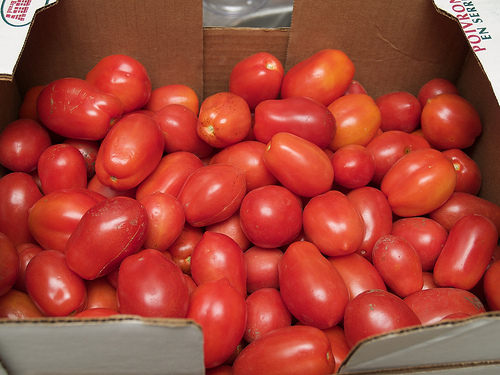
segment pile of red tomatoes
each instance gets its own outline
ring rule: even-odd
[[[328,49],[316,53],[285,72],[279,60],[263,51],[238,62],[230,73],[228,91],[216,93],[200,102],[194,90],[179,83],[153,88],[145,66],[130,56],[112,55],[101,59],[84,78],[62,78],[27,91],[17,120],[7,125],[0,135],[0,164],[5,168],[0,181],[0,317],[14,319],[49,316],[100,317],[123,314],[196,320],[203,330],[206,374],[261,374],[268,373],[326,374],[335,372],[352,348],[366,337],[406,327],[426,325],[500,309],[500,254],[498,246],[500,207],[478,196],[482,176],[476,163],[465,153],[483,131],[479,114],[450,81],[438,78],[425,83],[416,96],[403,90],[372,98],[355,78],[355,66],[343,51]]]

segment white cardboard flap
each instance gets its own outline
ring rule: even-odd
[[[52,318],[20,321],[0,319],[0,362],[7,373],[14,375],[33,374],[35,368],[38,375],[130,374],[144,375],[155,374],[162,375],[179,374],[204,375],[203,350],[203,337],[201,329],[194,321],[175,319],[151,319],[121,315],[104,319],[88,319]]]
[[[500,65],[500,9],[498,0],[434,0],[436,7],[458,21],[470,45],[472,50],[478,59],[490,81],[498,102],[500,105],[500,71],[498,68]]]
[[[21,54],[33,20],[37,12],[42,9],[55,4],[58,0],[4,0],[1,2],[0,39],[0,78],[11,80],[13,75],[19,58]]]

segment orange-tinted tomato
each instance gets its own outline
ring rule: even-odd
[[[199,100],[195,91],[188,86],[181,84],[171,84],[159,87],[152,90],[148,103],[142,108],[153,112],[157,112],[164,107],[171,104],[180,104],[186,106],[196,114],[197,116],[199,112]]]

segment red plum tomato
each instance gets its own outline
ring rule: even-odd
[[[335,151],[331,158],[331,162],[334,170],[334,183],[349,189],[354,189],[368,185],[371,181],[374,175],[376,166],[375,161],[372,154],[367,150],[365,146],[354,144],[350,144],[342,147]]]
[[[164,107],[171,104],[180,104],[186,106],[196,114],[197,116],[199,112],[199,99],[195,91],[189,86],[182,84],[169,84],[153,89],[152,91],[148,103],[142,108],[153,112],[157,112]]]
[[[95,163],[100,143],[96,141],[87,140],[73,139],[68,138],[63,141],[64,144],[68,144],[74,147],[79,150],[83,157],[87,168],[87,178],[90,179],[95,175]]]
[[[493,311],[500,311],[500,294],[498,286],[498,280],[500,280],[500,261],[496,261],[491,264],[484,274],[483,284],[483,288],[485,296],[489,309]]]
[[[171,246],[166,250],[171,256],[174,263],[180,267],[185,274],[190,275],[191,273],[191,256],[194,249],[203,236],[204,228],[194,227],[185,222],[185,224],[180,234]]]
[[[411,93],[404,91],[398,91],[380,95],[375,101],[381,112],[381,123],[380,127],[382,131],[394,130],[398,130],[410,133],[414,131],[420,124],[421,110],[421,105],[417,98]]]
[[[279,289],[279,280],[278,265],[283,255],[283,251],[279,249],[263,248],[257,246],[253,246],[244,252],[245,263],[247,268],[247,292],[252,293],[257,290],[263,288],[272,288]]]
[[[207,231],[224,234],[228,236],[234,240],[240,247],[242,251],[247,250],[251,244],[242,229],[241,226],[239,211],[238,211],[227,219],[220,222],[213,224],[209,225],[204,229]]]
[[[417,96],[422,108],[424,107],[428,100],[440,94],[452,94],[459,95],[458,88],[452,82],[447,79],[443,78],[433,78],[425,83],[419,90]]]
[[[28,294],[25,292],[14,289],[10,289],[8,292],[0,296],[0,318],[6,318],[16,320],[30,318],[37,318],[44,317],[44,315],[35,304]]]
[[[459,149],[449,149],[442,152],[451,160],[457,174],[457,183],[454,191],[464,192],[475,195],[479,194],[482,182],[482,176],[479,167],[475,161],[463,151]]]
[[[0,232],[0,265],[1,263],[0,272],[0,296],[6,294],[15,284],[19,274],[19,267],[20,261],[19,254],[16,247],[13,243],[5,234]]]

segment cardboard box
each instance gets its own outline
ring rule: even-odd
[[[479,111],[484,127],[483,133],[469,152],[483,171],[483,184],[480,195],[500,205],[500,131],[500,108],[491,84],[469,42],[465,28],[455,19],[438,11],[431,0],[401,0],[372,1],[367,0],[333,1],[295,0],[291,29],[248,29],[203,28],[202,2],[198,0],[84,1],[62,0],[36,15],[20,58],[16,63],[14,77],[4,74],[0,83],[0,130],[16,118],[24,93],[32,86],[67,76],[82,77],[101,57],[116,53],[128,54],[142,62],[149,71],[154,88],[171,83],[182,83],[191,86],[201,98],[220,91],[227,91],[229,71],[241,59],[258,51],[267,51],[279,58],[287,69],[320,49],[327,48],[341,49],[349,55],[356,67],[356,77],[373,97],[396,90],[406,90],[416,94],[422,84],[433,77],[444,77],[456,83],[460,91]],[[203,338],[200,328],[193,321],[166,319],[147,319],[131,316],[121,316],[116,318],[76,321],[66,318],[50,318],[33,321],[0,321],[0,374],[203,374]],[[342,373],[379,373],[496,374],[500,369],[500,314],[489,313],[468,320],[399,331],[368,340],[355,348],[341,368]],[[450,4],[472,7],[477,1],[448,0]],[[12,1],[3,2],[3,11]]]

